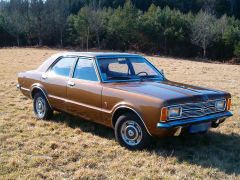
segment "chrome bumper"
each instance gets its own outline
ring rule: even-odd
[[[184,126],[198,123],[214,121],[221,119],[224,119],[233,115],[231,112],[227,111],[228,112],[225,112],[209,115],[201,117],[195,118],[185,119],[166,122],[163,122],[157,123],[157,128],[165,128],[167,129],[175,127]]]
[[[16,87],[18,90],[22,87],[18,84],[17,83]]]

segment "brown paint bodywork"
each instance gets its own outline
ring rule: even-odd
[[[18,81],[23,94],[29,97],[37,90],[41,90],[46,97],[51,107],[56,110],[62,111],[105,125],[109,127],[113,127],[113,117],[115,112],[121,109],[130,110],[138,114],[144,123],[150,135],[155,136],[173,135],[177,130],[177,128],[167,129],[160,129],[156,126],[160,119],[161,111],[161,107],[178,104],[197,102],[201,102],[206,96],[210,99],[223,98],[230,98],[230,94],[222,91],[209,89],[173,82],[168,80],[160,81],[153,81],[121,82],[103,83],[100,79],[99,72],[97,72],[99,78],[99,82],[85,81],[86,80],[75,79],[71,77],[49,76],[45,79],[41,78],[45,74],[50,66],[60,57],[72,56],[81,57],[86,57],[94,59],[98,56],[128,56],[131,54],[93,53],[80,53],[70,52],[57,54],[48,59],[38,68],[32,71],[22,72],[18,74]],[[69,80],[75,83],[75,86],[71,87],[67,83]],[[98,71],[97,66],[96,69]]]

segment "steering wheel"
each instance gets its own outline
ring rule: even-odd
[[[146,74],[144,75],[148,76],[148,73],[144,71],[142,71],[136,74],[138,76],[141,74]]]

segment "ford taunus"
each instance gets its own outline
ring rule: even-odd
[[[61,111],[69,113],[91,121],[105,125],[114,129],[116,138],[121,145],[131,149],[141,149],[149,145],[153,137],[160,137],[179,134],[183,130],[192,133],[207,132],[209,128],[216,127],[233,114],[229,111],[231,104],[231,95],[226,92],[174,82],[167,79],[160,70],[153,66],[150,62],[140,55],[124,53],[94,53],[67,52],[54,55],[48,59],[39,67],[34,70],[18,73],[18,87],[24,95],[33,99],[33,109],[35,114],[38,119],[48,119],[53,115],[53,111]]]

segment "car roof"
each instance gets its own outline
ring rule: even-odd
[[[129,53],[113,52],[74,52],[68,51],[70,52],[62,52],[57,54],[60,56],[77,56],[92,57],[113,57],[122,56],[120,57],[127,56],[138,56],[140,55]]]
[[[41,72],[46,72],[50,65],[58,58],[64,56],[79,56],[93,58],[97,57],[98,58],[109,58],[126,57],[140,57],[139,55],[135,54],[128,53],[110,52],[73,52],[70,51],[66,52],[62,52],[55,54],[50,57],[42,64],[36,69]]]

